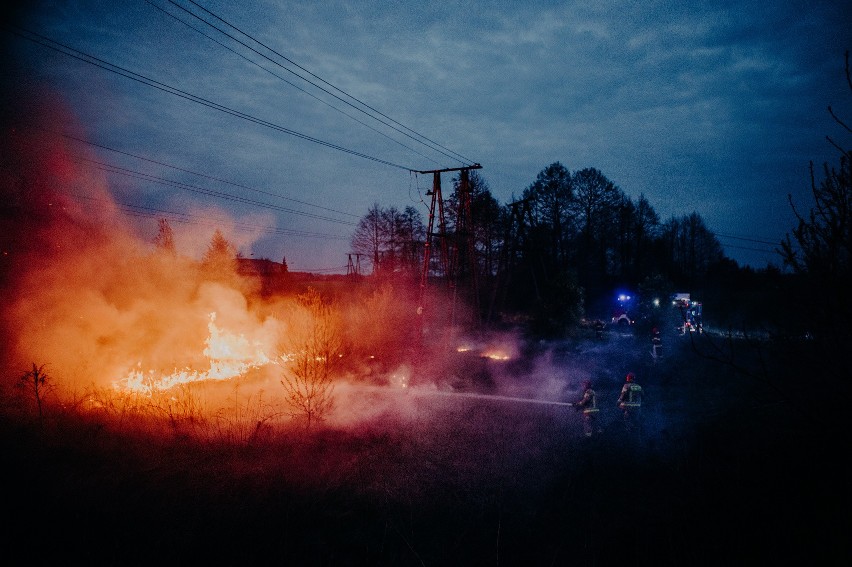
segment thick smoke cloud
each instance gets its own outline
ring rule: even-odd
[[[108,385],[137,365],[160,369],[204,366],[203,350],[211,312],[216,314],[218,324],[233,333],[247,333],[249,341],[268,330],[248,309],[249,293],[235,280],[232,285],[206,281],[199,272],[197,259],[182,255],[158,254],[152,245],[157,224],[150,218],[146,231],[119,210],[101,173],[87,163],[98,158],[56,132],[79,136],[81,129],[59,101],[46,96],[33,96],[20,115],[5,115],[2,157],[2,234],[4,310],[3,331],[7,340],[3,363],[12,373],[33,363],[48,365],[57,381],[70,389]],[[205,227],[192,234],[183,228],[178,235],[193,247],[205,239],[209,242],[213,228]]]

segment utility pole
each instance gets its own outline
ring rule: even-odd
[[[446,231],[446,222],[441,191],[441,173],[459,171],[461,178],[459,201],[458,222],[463,224],[466,241],[464,248],[473,250],[472,231],[472,220],[470,216],[470,199],[468,179],[469,170],[482,168],[481,164],[474,164],[470,166],[415,172],[422,174],[433,174],[433,189],[426,195],[432,197],[430,206],[424,253],[424,259],[420,285],[421,289],[421,300],[427,283],[431,259],[433,237],[438,236],[441,249],[441,267],[448,280],[450,286],[455,286],[456,267],[459,245],[454,246],[451,252]],[[438,211],[438,218],[439,230],[437,235],[434,230],[436,207]]]
[[[438,236],[441,252],[440,261],[442,270],[451,289],[455,290],[459,273],[459,251],[464,250],[463,254],[470,265],[470,272],[473,279],[473,291],[476,295],[475,278],[473,230],[470,205],[469,171],[483,168],[479,163],[468,166],[415,172],[422,174],[433,174],[433,189],[426,194],[432,197],[430,207],[420,285],[420,294],[418,313],[422,315],[424,296],[431,264],[433,237]],[[456,240],[451,248],[446,230],[446,221],[444,213],[440,173],[460,171],[459,202],[456,223]],[[438,233],[434,232],[436,209],[438,218]]]
[[[352,259],[353,253],[348,254],[347,275],[351,277],[352,279],[357,280],[361,273],[360,262],[360,258],[361,254],[359,253],[354,254],[356,258],[354,264]]]

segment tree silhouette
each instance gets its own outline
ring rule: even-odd
[[[351,240],[351,246],[354,253],[361,254],[370,259],[373,272],[377,272],[380,268],[380,261],[385,239],[384,221],[382,210],[378,203],[374,203],[367,212],[359,221]]]
[[[38,365],[32,362],[32,369],[24,373],[21,377],[19,382],[19,386],[23,391],[26,397],[31,397],[36,406],[40,426],[43,424],[43,408],[44,396],[54,388],[48,375],[45,370],[45,365]]]
[[[209,273],[216,276],[227,276],[234,273],[236,269],[237,252],[235,246],[227,240],[219,229],[216,229],[209,245],[202,259],[202,266]]]
[[[722,247],[715,235],[708,229],[702,217],[696,211],[690,214],[671,219],[663,226],[661,237],[668,247],[667,259],[670,263],[668,272],[674,283],[691,287],[696,286],[707,273],[710,267],[722,259],[724,255]]]
[[[155,238],[154,243],[157,249],[173,256],[176,255],[176,248],[174,240],[174,235],[171,227],[167,219],[163,218],[158,219],[158,226],[159,228],[157,236]]]
[[[594,168],[583,168],[572,175],[574,196],[569,206],[580,237],[578,249],[582,285],[593,287],[597,287],[604,281],[608,272],[610,252],[617,248],[618,211],[622,201],[622,191],[600,171]]]
[[[558,162],[554,162],[538,173],[536,181],[523,191],[523,198],[530,199],[532,216],[535,222],[534,238],[541,241],[543,248],[548,254],[548,269],[555,271],[567,261],[568,249],[568,242],[573,232],[573,223],[569,208],[573,199],[572,175],[568,169]]]
[[[842,152],[836,168],[823,163],[823,179],[817,184],[812,161],[810,167],[813,204],[807,213],[800,212],[788,194],[788,200],[797,220],[797,226],[782,239],[780,251],[785,265],[791,267],[802,279],[804,287],[803,301],[807,305],[813,327],[809,332],[831,341],[837,346],[848,346],[850,341],[849,318],[852,308],[849,297],[849,290],[852,283],[852,151],[845,150],[829,136],[828,141]],[[850,78],[849,55],[847,50],[845,67],[847,84],[852,94],[852,82]],[[848,133],[852,131],[829,107],[829,111],[836,123]]]
[[[360,220],[351,239],[352,252],[370,259],[373,274],[387,274],[399,271],[415,275],[420,265],[420,255],[425,237],[425,228],[420,214],[415,208],[408,206],[402,211],[392,206],[385,209],[375,202]]]
[[[322,418],[333,406],[334,374],[340,363],[343,348],[342,327],[339,315],[320,295],[315,289],[309,288],[307,292],[298,297],[298,306],[294,323],[281,347],[285,361],[284,378],[280,381],[285,391],[285,401],[294,415],[301,415],[306,418],[308,428],[315,421]]]

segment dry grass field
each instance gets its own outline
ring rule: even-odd
[[[355,424],[280,425],[259,435],[207,438],[157,432],[97,418],[88,413],[50,407],[42,424],[16,410],[5,395],[0,440],[6,474],[2,550],[18,564],[151,565],[211,564],[216,565],[703,565],[770,564],[849,565],[848,441],[756,379],[695,353],[685,337],[669,338],[666,357],[655,365],[635,337],[609,335],[602,341],[585,338],[546,347],[551,368],[584,368],[593,376],[601,403],[602,435],[584,439],[579,415],[566,404],[573,392],[566,392],[558,403],[524,403],[504,394],[500,380],[530,372],[520,361],[500,367],[496,381],[433,395],[409,395],[405,404],[387,404],[381,387],[363,391],[358,403],[384,408]],[[614,404],[626,367],[634,370],[646,393],[642,433],[627,436]]]

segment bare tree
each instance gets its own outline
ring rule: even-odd
[[[781,252],[785,263],[797,272],[828,280],[849,275],[852,264],[852,171],[852,151],[840,157],[839,169],[831,168],[824,163],[824,177],[818,186],[815,180],[814,165],[810,163],[811,179],[811,189],[814,205],[806,216],[798,211],[790,195],[788,199],[799,224],[791,234],[787,234],[781,244]]]
[[[784,280],[781,289],[785,299],[778,307],[784,322],[796,335],[779,335],[770,342],[755,339],[744,332],[744,340],[735,340],[731,330],[722,341],[703,333],[700,342],[690,333],[693,350],[701,357],[723,363],[775,392],[779,398],[818,427],[820,436],[826,431],[841,431],[841,420],[845,417],[847,401],[852,393],[852,382],[848,378],[848,355],[852,341],[849,322],[852,306],[848,292],[852,284],[852,154],[829,136],[828,141],[841,152],[838,169],[824,163],[824,178],[817,184],[812,161],[810,165],[810,181],[813,204],[808,213],[802,214],[788,194],[788,200],[797,220],[797,226],[781,240],[779,252],[785,264],[793,270],[793,278]],[[829,107],[829,113],[846,133],[852,131]],[[799,391],[804,381],[809,392],[820,392],[821,396],[802,396]],[[848,50],[846,56],[846,81],[852,94]],[[746,348],[751,350],[748,356],[743,356]]]
[[[45,370],[45,365],[37,365],[33,362],[32,369],[24,373],[20,379],[19,386],[22,390],[25,396],[32,399],[36,406],[40,425],[43,425],[43,410],[44,396],[53,389],[53,385],[50,381],[50,378]]]
[[[307,292],[298,297],[298,313],[282,347],[284,363],[284,378],[281,383],[285,390],[285,400],[294,415],[301,415],[307,418],[307,428],[316,420],[320,420],[333,406],[334,375],[339,365],[343,350],[342,327],[338,312],[325,302],[316,290],[309,288]]]
[[[396,207],[392,206],[381,210],[382,247],[380,254],[380,264],[383,272],[388,273],[392,273],[398,270],[404,240],[402,214]]]
[[[382,209],[378,203],[374,203],[370,208],[365,216],[360,219],[351,240],[351,244],[353,252],[363,255],[370,259],[374,273],[380,269],[380,258],[383,248],[385,240],[384,217]]]
[[[386,208],[374,203],[365,215],[359,221],[351,240],[352,251],[371,259],[373,274],[400,272],[416,273],[420,263],[420,253],[425,237],[425,228],[420,213],[412,207],[407,207],[402,211],[393,206]]]
[[[848,320],[852,307],[849,298],[849,288],[852,283],[852,152],[828,136],[829,142],[841,152],[838,168],[823,165],[823,178],[818,184],[815,179],[814,164],[810,164],[813,205],[807,214],[800,213],[789,194],[788,199],[798,222],[791,234],[786,235],[779,250],[784,262],[803,278],[805,293],[802,303],[807,304],[810,323],[814,326],[809,331],[832,341],[835,345],[834,352],[846,354],[850,336]],[[847,133],[852,132],[851,128],[837,116],[829,105],[829,112],[837,124]],[[852,80],[850,76],[849,51],[845,55],[846,82],[852,94]]]
[[[785,263],[800,273],[806,273],[825,280],[848,277],[852,269],[852,151],[846,150],[829,136],[828,141],[842,152],[837,170],[824,163],[824,178],[817,186],[814,173],[814,163],[810,162],[811,188],[814,204],[808,215],[801,214],[793,203],[792,196],[788,194],[788,199],[798,222],[797,227],[781,243],[781,253]],[[829,105],[828,109],[835,122],[848,132],[852,132],[851,128],[838,117]],[[846,51],[846,80],[852,93],[852,80],[850,76],[849,55]]]

